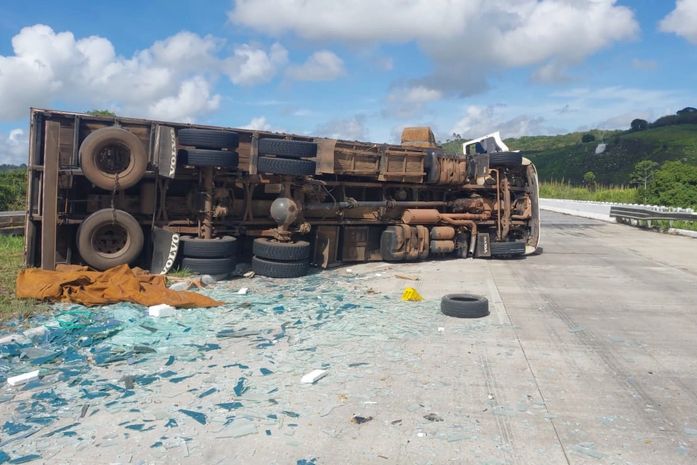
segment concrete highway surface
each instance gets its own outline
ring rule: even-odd
[[[444,260],[405,264],[369,263],[322,272],[321,276],[356,275],[350,296],[385,296],[380,320],[358,310],[345,316],[340,332],[293,335],[274,346],[274,375],[250,377],[251,390],[239,399],[256,413],[245,420],[258,424],[251,434],[230,434],[244,413],[242,409],[232,412],[239,417],[228,427],[209,414],[208,424],[199,424],[176,411],[206,409],[228,396],[237,379],[225,365],[258,357],[259,351],[241,338],[219,339],[220,350],[212,351],[187,380],[175,384],[162,380],[138,389],[131,409],[116,413],[93,406],[76,429],[82,440],[53,436],[35,444],[45,463],[290,464],[296,465],[387,464],[565,465],[570,464],[694,465],[697,461],[697,239],[659,234],[622,225],[543,212],[543,255],[511,260]],[[492,315],[474,320],[451,318],[439,313],[439,300],[444,294],[460,291],[488,296]],[[425,297],[422,303],[392,308],[405,287],[414,287]],[[300,385],[300,376],[325,361],[329,374],[314,385]],[[254,279],[218,286],[250,286],[250,295],[269,292],[268,281]],[[124,433],[123,418],[130,414],[157,427]],[[104,369],[99,376],[115,380],[139,368],[125,364]],[[221,391],[206,397],[197,394],[214,381]],[[14,405],[0,403],[0,416],[10,418]],[[178,428],[161,427],[172,414],[178,420]],[[298,343],[313,347],[311,352],[297,350]],[[274,390],[262,387],[264,382],[280,387]],[[59,425],[76,420],[62,417]]]

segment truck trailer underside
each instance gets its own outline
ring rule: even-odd
[[[225,275],[233,271],[237,263],[251,261],[255,272],[276,278],[305,275],[310,265],[326,268],[344,263],[382,260],[399,262],[438,258],[522,256],[536,251],[539,239],[538,183],[534,165],[519,153],[504,151],[494,137],[475,141],[458,154],[443,153],[428,128],[409,128],[404,131],[401,146],[118,117],[114,118],[36,109],[31,112],[28,203],[26,234],[27,265],[51,269],[61,263],[83,263],[100,270],[127,263],[162,273],[179,267],[202,273]]]

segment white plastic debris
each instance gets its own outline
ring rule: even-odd
[[[308,373],[301,378],[301,384],[313,384],[327,375],[327,370],[316,369]]]
[[[0,344],[7,344],[17,342],[24,342],[28,339],[25,335],[21,334],[11,334],[0,338]]]
[[[246,295],[248,292],[248,288],[244,287],[242,288],[240,288],[237,292],[237,294],[242,295]]]
[[[39,378],[39,370],[34,370],[36,371],[29,372],[19,375],[12,377],[7,378],[7,384],[11,386],[15,386],[20,385]]]
[[[444,332],[445,330],[445,328],[443,327],[438,327],[437,330],[439,332]]]
[[[159,305],[150,306],[148,309],[149,316],[154,317],[168,317],[176,315],[176,308],[167,304],[157,304]]]
[[[184,291],[188,290],[191,286],[191,282],[187,281],[179,281],[169,286],[169,289],[176,291]]]
[[[253,271],[248,271],[243,274],[243,277],[248,278],[253,278],[255,276],[255,272]]]
[[[353,273],[353,270],[350,268],[348,268],[344,271],[347,273]]]
[[[46,327],[42,325],[43,326],[39,326],[32,328],[31,328],[23,332],[24,336],[30,338],[38,336],[42,336],[47,332],[47,328]]]

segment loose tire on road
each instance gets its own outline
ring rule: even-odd
[[[259,156],[257,163],[257,170],[259,173],[291,175],[298,176],[302,176],[315,174],[316,165],[314,161],[294,159],[274,158]]]
[[[233,151],[214,150],[202,149],[189,149],[185,150],[180,150],[185,164],[193,166],[208,166],[230,168],[237,168],[239,159],[238,153]]]
[[[512,257],[521,256],[525,255],[525,242],[491,242],[490,245],[491,253],[491,257]]]
[[[226,275],[234,271],[236,266],[236,260],[230,257],[226,258],[202,258],[184,257],[182,260],[181,267],[197,274],[222,275]]]
[[[522,157],[521,153],[515,152],[495,152],[489,154],[489,165],[492,167],[509,167],[513,168],[522,166]]]
[[[186,236],[181,236],[180,243],[181,253],[183,257],[200,258],[218,258],[235,257],[237,249],[237,241],[235,237],[227,236],[211,239],[204,239]]]
[[[450,294],[444,296],[441,301],[441,310],[443,314],[458,318],[479,318],[489,315],[488,301],[485,297],[481,296],[466,294]]]
[[[284,158],[311,158],[316,157],[317,147],[316,143],[311,142],[266,138],[261,138],[258,143],[258,153],[261,155],[273,155]]]
[[[115,185],[124,190],[134,185],[144,176],[147,166],[147,153],[140,139],[134,134],[124,129],[115,127],[108,127],[99,129],[89,134],[79,147],[80,165],[84,176],[97,187],[108,190],[113,190]]]
[[[141,226],[133,216],[122,210],[103,209],[94,213],[85,219],[78,228],[77,237],[77,247],[81,257],[89,265],[98,270],[103,270],[134,261],[141,253],[144,242],[144,236]]]
[[[233,149],[239,146],[239,136],[236,132],[220,130],[212,130],[202,129],[184,128],[177,131],[178,145],[189,146],[205,149],[222,149],[224,148]]]
[[[252,259],[252,268],[255,273],[259,275],[275,278],[289,278],[300,277],[306,275],[309,268],[308,260],[283,262],[264,259],[255,256]]]

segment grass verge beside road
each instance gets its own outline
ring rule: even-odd
[[[549,181],[540,183],[540,197],[545,198],[594,201],[618,203],[638,203],[639,199],[639,191],[635,188],[620,186],[622,187],[608,186],[597,186],[592,190],[586,187],[576,186],[567,183],[556,181]]]
[[[49,305],[32,299],[18,299],[15,295],[15,286],[17,274],[23,268],[23,252],[24,240],[22,236],[0,236],[0,255],[2,258],[0,261],[0,322],[16,317],[25,317],[33,313],[47,309]]]

